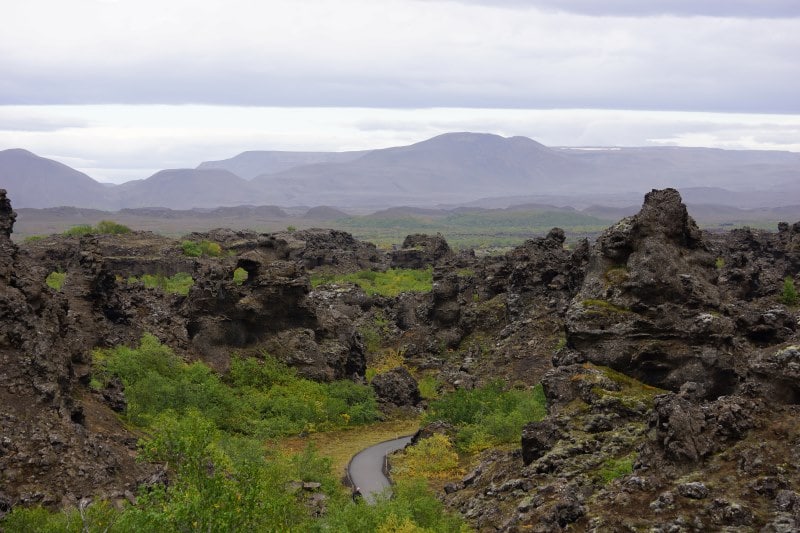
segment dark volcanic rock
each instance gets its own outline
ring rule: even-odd
[[[442,235],[438,234],[434,236],[422,234],[407,235],[399,250],[394,250],[391,254],[391,268],[402,268],[419,269],[438,264],[440,262],[452,258],[454,255],[450,247]]]
[[[414,406],[418,404],[421,399],[416,380],[411,375],[404,367],[398,367],[375,376],[372,380],[371,385],[380,401],[398,406]]]
[[[601,235],[590,254],[588,269],[582,288],[570,304],[566,323],[568,344],[583,353],[588,360],[624,371],[653,385],[676,390],[687,381],[705,382],[709,396],[717,396],[731,391],[736,381],[734,363],[732,356],[734,322],[722,313],[714,259],[705,240],[674,189],[649,192],[639,214],[622,220]]]

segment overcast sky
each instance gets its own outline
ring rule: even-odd
[[[0,3],[0,149],[21,147],[74,166],[105,182],[146,177],[161,168],[196,166],[200,161],[230,157],[246,149],[334,150],[370,148],[412,143],[446,131],[482,131],[508,135],[525,135],[549,145],[680,145],[800,150],[800,0],[493,0],[19,0]]]

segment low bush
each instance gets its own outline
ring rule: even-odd
[[[792,306],[797,305],[798,301],[798,294],[793,280],[790,276],[786,276],[784,279],[781,296],[781,302],[788,306]]]
[[[239,267],[234,270],[233,276],[233,280],[236,285],[243,285],[247,280],[249,276],[248,272],[243,268]]]
[[[60,291],[62,287],[66,280],[66,273],[53,271],[46,277],[45,282],[47,286],[55,290]]]
[[[124,383],[128,403],[127,418],[137,425],[146,426],[161,413],[170,410],[180,414],[194,408],[219,428],[227,431],[264,437],[273,437],[372,422],[380,416],[372,388],[346,381],[318,383],[297,376],[295,371],[266,354],[263,359],[233,357],[228,375],[223,380],[202,362],[185,363],[152,335],[144,334],[138,348],[122,346],[107,350],[95,350],[93,378],[96,386],[102,387],[115,375]]]
[[[435,434],[430,437],[419,441],[413,446],[409,447],[392,460],[392,471],[397,478],[412,477],[421,477],[425,479],[452,477],[458,473],[459,457],[453,444],[447,436],[440,434]]]
[[[522,428],[526,423],[542,419],[546,414],[546,402],[541,385],[525,390],[504,390],[504,384],[499,380],[482,387],[471,390],[459,389],[444,395],[438,400],[432,401],[428,411],[424,418],[425,423],[442,420],[457,426],[456,445],[461,452],[473,453],[498,444],[516,442],[519,438]]]

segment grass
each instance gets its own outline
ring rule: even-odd
[[[151,288],[160,289],[164,292],[186,296],[195,282],[190,274],[183,272],[179,272],[171,277],[167,277],[161,274],[152,275],[146,274],[138,278],[133,276],[128,278],[127,283],[132,284],[141,282],[146,288]]]
[[[621,314],[632,313],[629,309],[617,306],[605,300],[593,299],[582,300],[582,304],[590,313],[603,314]]]
[[[611,458],[606,460],[597,471],[597,476],[602,483],[606,484],[614,480],[629,474],[633,471],[633,465],[635,454],[633,454],[620,458]]]
[[[181,244],[183,254],[189,257],[218,257],[222,255],[222,248],[218,243],[207,240],[196,241],[184,240]]]
[[[281,439],[277,443],[278,448],[286,453],[298,453],[312,443],[316,449],[323,451],[324,455],[332,460],[332,470],[335,475],[343,475],[350,460],[354,455],[369,446],[414,433],[419,429],[420,423],[419,419],[403,419],[376,423],[340,430],[316,433],[303,437],[295,436]]]
[[[432,267],[423,270],[413,269],[389,269],[384,272],[369,270],[348,274],[315,274],[311,276],[311,283],[314,288],[324,284],[331,284],[354,283],[360,287],[369,295],[379,295],[389,297],[394,297],[404,292],[429,292],[432,288]]]
[[[64,232],[64,235],[71,236],[82,236],[96,234],[117,235],[130,233],[132,230],[126,226],[110,220],[101,220],[95,227],[87,224],[76,225]]]

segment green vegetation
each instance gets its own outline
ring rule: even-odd
[[[26,243],[31,243],[40,241],[44,239],[46,237],[43,235],[32,235],[25,237],[22,241]]]
[[[428,438],[423,439],[397,456],[392,462],[392,471],[396,479],[419,477],[426,479],[452,477],[458,474],[459,457],[452,442],[446,435],[435,434]]]
[[[74,226],[64,232],[64,235],[71,236],[83,236],[93,234],[98,234],[117,235],[130,233],[131,229],[126,226],[110,220],[101,220],[95,227],[85,224]]]
[[[715,261],[715,266],[717,270],[720,270],[724,268],[725,264],[725,260],[721,257],[717,257]]]
[[[528,422],[540,420],[546,415],[546,402],[541,385],[525,390],[504,390],[504,382],[496,381],[483,387],[470,390],[459,389],[444,395],[441,399],[431,402],[428,412],[423,419],[427,423],[442,419],[458,427],[455,444],[459,451],[473,453],[496,445],[517,442],[523,426]]]
[[[311,279],[312,287],[330,283],[355,283],[369,295],[377,295],[393,297],[405,292],[429,292],[432,288],[432,268],[422,270],[410,269],[389,269],[384,272],[368,270],[343,275],[321,274],[312,274]]]
[[[189,257],[218,257],[222,255],[222,248],[218,243],[207,240],[196,241],[184,240],[181,244],[183,254]]]
[[[438,215],[415,215],[387,217],[379,214],[344,218],[331,222],[331,226],[348,231],[358,238],[372,242],[379,246],[386,247],[400,243],[406,235],[416,233],[442,234],[451,246],[457,249],[473,248],[485,251],[516,246],[538,235],[544,235],[553,227],[562,227],[572,239],[598,233],[614,222],[575,212],[546,211],[533,209],[524,211],[495,210],[475,213],[454,213]]]
[[[421,398],[428,400],[433,400],[439,398],[441,383],[436,377],[430,375],[426,375],[418,380],[418,386]]]
[[[91,225],[85,224],[77,225],[70,228],[64,232],[64,235],[71,236],[83,236],[88,235],[94,233],[94,229]]]
[[[592,313],[606,315],[615,313],[620,314],[631,313],[630,309],[623,308],[615,305],[605,300],[593,299],[588,299],[581,302],[583,307],[587,309],[587,312]]]
[[[616,479],[629,474],[633,471],[634,458],[635,454],[632,454],[621,458],[611,458],[604,461],[597,473],[597,477],[601,482],[602,484],[606,484]]]
[[[234,270],[233,276],[233,280],[236,285],[241,285],[248,279],[249,275],[247,271],[243,268],[239,267]]]
[[[784,279],[782,291],[781,296],[781,302],[788,306],[792,306],[797,305],[798,301],[798,294],[793,280],[790,276],[786,276]]]
[[[94,377],[101,387],[113,376],[118,376],[124,384],[128,403],[127,418],[136,425],[146,426],[167,409],[181,415],[193,409],[225,431],[264,437],[272,437],[373,422],[379,415],[371,388],[346,381],[319,383],[298,377],[295,371],[267,355],[262,359],[233,357],[229,371],[224,380],[201,362],[186,364],[153,336],[145,334],[138,348],[119,347],[109,350],[95,350],[94,355]]]
[[[60,291],[62,287],[66,280],[66,273],[53,271],[46,277],[45,282],[47,286],[55,290]]]
[[[286,227],[286,231],[290,233],[297,231],[297,227],[292,225],[290,225]]]
[[[180,272],[168,278],[162,274],[151,275],[147,274],[143,275],[139,278],[133,276],[128,278],[127,283],[132,284],[141,282],[146,288],[152,288],[159,289],[167,293],[179,294],[184,296],[188,295],[189,291],[193,285],[194,281],[190,274],[184,272]]]
[[[376,531],[418,530],[451,532],[462,531],[462,522],[444,511],[442,504],[419,482],[401,482],[395,487],[393,499],[383,498],[374,505],[354,504],[331,472],[331,460],[321,457],[311,445],[293,456],[280,452],[276,446],[264,446],[263,437],[368,422],[379,416],[371,389],[351,382],[317,383],[298,377],[294,370],[265,355],[263,359],[235,357],[228,374],[221,378],[200,362],[187,364],[154,337],[146,333],[137,348],[120,347],[93,352],[93,386],[101,387],[116,375],[124,384],[129,406],[124,418],[141,428],[146,436],[139,442],[140,460],[167,463],[171,473],[169,485],[152,487],[139,493],[136,504],[118,509],[101,500],[84,509],[51,513],[43,509],[15,507],[0,525],[9,533],[36,531],[70,532],[99,531],[120,532],[157,531],[278,531],[285,532]],[[297,491],[297,482],[318,482],[328,511],[322,518],[315,518],[306,504],[306,491]]]
[[[627,281],[629,276],[627,267],[624,265],[620,265],[609,268],[605,273],[604,276],[606,283],[613,285],[619,285]]]

